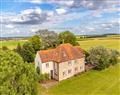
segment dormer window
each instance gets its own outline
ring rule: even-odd
[[[68,64],[69,66],[72,65],[71,61],[68,61]]]
[[[63,52],[63,57],[66,57],[67,56],[65,52]]]

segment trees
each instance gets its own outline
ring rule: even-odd
[[[15,50],[18,54],[22,55],[22,47],[19,42]]]
[[[59,42],[62,43],[69,43],[73,45],[77,45],[77,41],[76,36],[72,33],[68,31],[64,31],[66,32],[61,32],[59,35]]]
[[[91,48],[89,51],[89,56],[87,57],[87,61],[96,66],[97,69],[100,70],[104,69],[108,67],[112,64],[118,63],[116,62],[118,54],[116,51],[116,54],[114,50],[112,50],[112,51],[105,48],[101,46],[96,46],[98,47]]]
[[[52,47],[52,48],[58,45],[59,44],[58,41],[59,43],[58,38],[58,34],[53,31],[49,31],[46,29],[42,30],[39,30],[35,33],[40,36],[42,40],[42,49],[46,49]]]
[[[24,43],[24,44],[21,51],[21,55],[24,61],[31,62],[33,62],[35,57],[35,51],[31,43],[29,42],[28,42]]]
[[[109,52],[110,58],[110,62],[112,65],[117,64],[118,59],[117,59],[119,55],[119,52],[116,50],[110,50]]]
[[[29,62],[27,63],[32,62],[33,62],[35,57],[35,51],[33,47],[32,43],[28,42],[25,42],[22,47],[20,44],[18,44],[16,49],[14,50],[23,58],[24,62]]]
[[[41,40],[39,36],[37,35],[32,36],[29,40],[29,42],[31,42],[35,51],[36,52],[40,50],[41,46]]]
[[[16,53],[12,51],[8,50],[5,51],[1,50],[0,51],[0,95],[37,95],[36,87],[36,83],[37,79],[36,78],[36,74],[34,66],[31,64],[27,64],[27,63],[25,64],[20,56]]]
[[[20,55],[23,59],[25,61],[29,62],[33,62],[35,57],[36,52],[39,50],[40,50],[41,44],[40,37],[36,35],[32,37],[31,37],[28,42],[25,42],[22,47],[18,42],[17,48],[15,50],[19,55],[20,53]]]

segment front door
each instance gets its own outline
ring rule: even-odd
[[[53,70],[51,70],[51,79],[53,79]]]

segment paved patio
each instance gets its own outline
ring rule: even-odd
[[[42,87],[46,88],[47,89],[53,86],[58,84],[59,82],[55,80],[50,80],[40,83]]]

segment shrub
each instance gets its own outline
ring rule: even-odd
[[[50,79],[49,74],[47,73],[43,74],[40,74],[39,76],[39,80],[40,82],[45,81]]]
[[[89,56],[87,57],[87,61],[96,66],[96,69],[101,70],[106,68],[109,67],[109,66],[117,63],[118,54],[120,54],[115,50],[109,50],[101,46],[96,46],[98,47],[94,47],[89,50]]]
[[[2,46],[2,50],[9,50],[8,47],[4,46]]]

